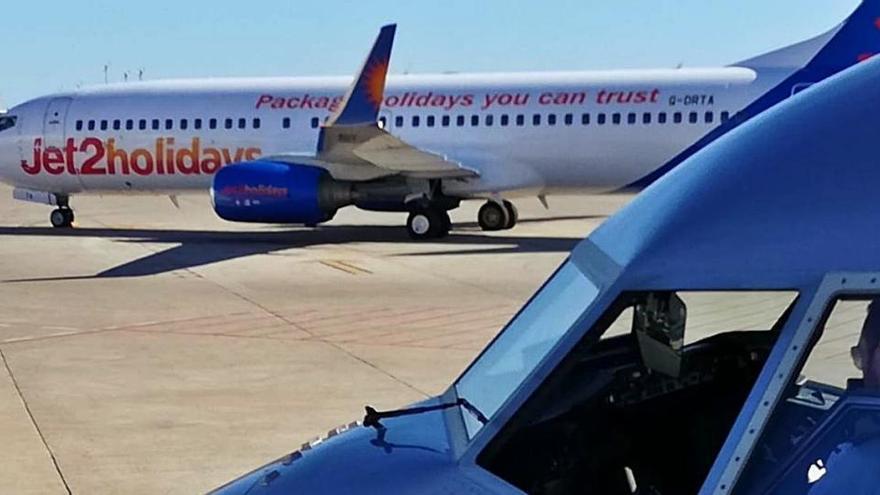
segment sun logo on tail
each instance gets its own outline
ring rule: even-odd
[[[378,110],[382,104],[383,99],[386,75],[389,63],[388,60],[371,60],[365,72],[365,76],[363,80],[363,85],[368,101]]]

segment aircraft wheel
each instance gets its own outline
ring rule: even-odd
[[[427,208],[412,211],[409,215],[407,221],[407,231],[410,237],[415,240],[421,240],[444,237],[449,233],[451,223],[447,212],[442,210]]]
[[[478,213],[478,225],[485,231],[497,231],[506,228],[510,220],[508,211],[503,204],[493,201],[487,201],[480,209]]]
[[[444,237],[448,235],[451,230],[452,226],[451,219],[447,211],[441,211],[441,216],[442,224],[439,233],[438,237]]]
[[[73,210],[66,208],[59,208],[54,210],[50,214],[50,222],[53,227],[58,228],[66,228],[71,227],[75,219],[75,216]]]
[[[518,220],[518,211],[514,204],[509,201],[505,200],[503,202],[504,207],[507,212],[508,216],[508,221],[504,228],[505,230],[513,228],[516,224]]]

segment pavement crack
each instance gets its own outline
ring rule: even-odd
[[[61,482],[68,495],[72,495],[72,492],[66,479],[61,469],[54,452],[47,442],[46,438],[41,429],[32,412],[28,403],[24,397],[22,391],[1,347],[0,349],[0,360],[2,360],[4,367],[25,410],[31,423],[38,435],[46,451],[50,457],[55,470],[58,475]]]

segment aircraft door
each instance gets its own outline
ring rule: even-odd
[[[69,97],[61,97],[50,100],[46,108],[43,123],[43,148],[46,159],[44,165],[46,172],[54,176],[53,183],[54,190],[49,192],[74,192],[82,189],[78,176],[69,172],[75,170],[74,165],[63,162],[65,157],[63,152],[67,135],[66,125],[67,115],[73,99]],[[49,163],[49,159],[56,157],[62,159]]]

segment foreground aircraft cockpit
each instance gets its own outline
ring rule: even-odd
[[[880,220],[878,139],[880,132],[880,59],[873,59],[801,93],[717,141],[651,187],[577,246],[560,268],[443,395],[396,411],[368,409],[364,420],[339,429],[217,490],[221,494],[351,493],[583,494],[608,495],[880,494]]]

